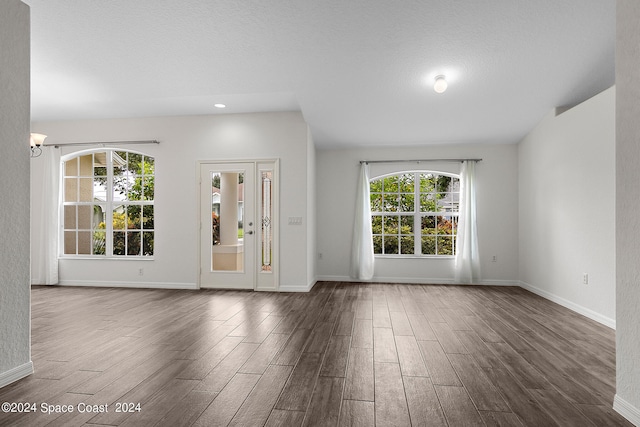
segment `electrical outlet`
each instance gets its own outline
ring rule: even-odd
[[[141,267],[138,271],[139,276],[143,276],[144,274],[144,269],[142,268]]]
[[[321,260],[323,259],[323,253],[319,252],[318,255],[318,259]]]
[[[583,284],[587,285],[589,282],[588,273],[583,273]]]
[[[492,258],[492,262],[497,262],[497,255],[493,255]]]

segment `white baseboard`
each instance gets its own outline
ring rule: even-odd
[[[517,280],[505,280],[490,279],[486,280],[482,280],[481,283],[482,285],[491,286],[515,286],[520,287],[520,282]]]
[[[640,426],[640,408],[635,407],[625,400],[616,394],[614,398],[613,409],[625,418],[636,426]]]
[[[615,330],[616,326],[616,321],[592,310],[577,304],[551,293],[538,288],[520,280],[519,286],[542,297],[565,307],[580,314]]]
[[[303,292],[301,293],[309,292],[314,286],[317,282],[317,278],[315,278],[305,285],[286,285],[280,284],[279,288],[278,289],[279,292]]]
[[[0,388],[4,387],[12,383],[30,375],[33,374],[34,370],[33,364],[31,361],[29,362],[2,373],[0,373]]]
[[[375,276],[370,280],[358,280],[354,279],[349,276],[344,276],[324,275],[322,276],[318,276],[318,281],[341,282],[368,283],[390,283],[423,284],[453,284],[453,279],[416,278],[410,277],[383,277]]]
[[[312,287],[313,286],[285,286],[281,285],[279,289],[279,292],[292,292],[305,293],[310,291]]]
[[[59,282],[58,286],[90,287],[108,287],[131,288],[171,289],[179,289],[194,290],[198,289],[196,283],[186,283],[164,282],[125,282],[103,281],[68,280],[64,280]]]
[[[325,275],[317,277],[319,281],[340,282],[380,283],[427,284],[457,284],[454,280],[450,278],[398,277],[375,277],[368,281],[362,281],[356,280],[348,276],[343,276]],[[480,285],[497,286],[521,286],[517,280],[490,280],[483,280]]]

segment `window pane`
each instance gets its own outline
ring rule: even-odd
[[[78,231],[77,233],[78,239],[77,244],[78,242],[78,246],[77,253],[79,254],[86,255],[90,255],[93,253],[92,242],[92,232],[88,231]]]
[[[422,237],[422,243],[421,247],[423,256],[424,255],[435,255],[436,253],[436,237],[434,236],[425,236],[427,237]]]
[[[97,231],[93,233],[93,255],[106,255],[106,233],[103,231]]]
[[[399,211],[404,212],[413,212],[414,210],[414,195],[413,193],[411,194],[401,194],[399,197]]]
[[[373,236],[373,253],[376,254],[381,254],[382,252],[382,236]]]
[[[422,218],[422,223],[421,227],[422,231],[422,235],[435,235],[436,233],[436,221],[435,217],[431,216],[426,216]]]
[[[79,178],[79,201],[84,202],[93,202],[93,178]]]
[[[374,212],[382,212],[382,194],[378,193],[372,193],[374,194],[370,194],[371,207],[371,211]]]
[[[152,206],[146,205],[148,206],[143,206],[142,210],[143,214],[142,221],[143,229],[154,229],[154,206]]]
[[[107,201],[107,177],[94,177],[93,182],[93,201]]]
[[[114,177],[122,174],[126,168],[127,162],[127,153],[123,151],[117,151],[113,153],[113,173]]]
[[[387,254],[398,254],[398,238],[395,236],[387,236],[385,235],[383,239],[384,243],[384,253]]]
[[[436,179],[434,175],[432,174],[420,174],[420,192],[423,193],[427,193],[434,192],[434,191],[436,187]]]
[[[428,194],[421,194],[420,197],[420,211],[423,212],[436,212],[436,206],[435,195],[432,193]]]
[[[140,229],[142,225],[142,217],[141,206],[137,205],[128,205],[127,208],[127,229]]]
[[[106,222],[105,224],[106,216],[106,206],[102,205],[93,205],[93,229],[99,229],[103,230],[106,229]]]
[[[437,236],[437,255],[453,255],[453,238],[449,236]]]
[[[413,216],[402,216],[400,217],[401,223],[401,234],[408,235],[412,235],[414,231],[414,220]]]
[[[64,178],[64,202],[78,202],[78,178]]]
[[[382,192],[383,186],[383,180],[381,179],[375,179],[377,180],[372,180],[370,183],[370,193],[374,193],[378,192],[378,193]]]
[[[121,205],[114,208],[112,215],[113,220],[112,222],[114,230],[124,230],[126,227],[126,207]]]
[[[154,232],[152,231],[146,231],[144,232],[143,233],[143,249],[142,247],[143,252],[142,255],[147,256],[155,255],[154,254]]]
[[[64,206],[64,228],[67,229],[75,229],[77,225],[76,210],[76,206],[72,205],[73,206]]]
[[[375,234],[382,234],[382,217],[377,215],[376,216],[372,216],[372,233]]]
[[[127,232],[127,255],[139,256],[141,253],[141,237],[142,237],[140,232]]]
[[[126,171],[121,174],[113,177],[113,201],[124,201],[129,200],[129,192],[133,184],[134,180],[130,173]]]
[[[411,236],[404,236],[402,237],[401,238],[401,253],[404,254],[414,254],[414,238]]]
[[[64,254],[76,254],[76,231],[65,231],[64,234]]]
[[[77,207],[78,216],[77,219],[78,225],[78,229],[82,229],[87,230],[92,228],[93,207],[89,205],[81,205]]]
[[[128,162],[127,167],[131,172],[132,174],[141,175],[143,174],[143,156],[136,153],[128,152]]]
[[[79,157],[79,176],[89,177],[93,177],[93,154],[89,154]]]
[[[457,235],[458,229],[458,217],[456,216],[454,216],[450,218],[450,219],[452,223],[452,234]]]
[[[454,202],[453,193],[438,193],[437,208],[438,212],[458,212],[458,203]]]
[[[78,176],[78,158],[74,158],[65,162],[64,175],[67,176]]]
[[[398,217],[394,216],[385,216],[384,219],[384,234],[398,234],[399,231],[398,226]]]
[[[390,192],[394,193],[398,192],[398,177],[396,176],[392,176],[384,178],[384,192]]]
[[[122,232],[114,232],[113,235],[113,255],[125,255],[126,241],[126,233]]]
[[[152,176],[145,176],[143,179],[143,192],[142,196],[139,200],[154,200],[154,177]]]
[[[93,176],[96,177],[107,177],[107,152],[94,153]]]
[[[399,187],[399,191],[405,193],[414,193],[414,174],[403,174],[400,178]]]
[[[453,234],[453,225],[449,218],[440,216],[438,217],[437,218],[438,224],[438,228],[437,233],[440,235],[449,235]]]
[[[374,250],[374,254],[382,254],[382,236],[373,236],[373,242]]]
[[[153,157],[144,156],[144,165],[143,170],[145,175],[153,175],[155,170],[155,161]]]
[[[397,212],[398,210],[398,195],[396,194],[384,194],[383,199],[383,211],[388,212]]]
[[[441,176],[437,176],[436,183],[437,181],[437,186],[436,191],[439,192],[447,192],[451,191],[450,184],[451,186],[452,178],[449,176],[439,175]]]

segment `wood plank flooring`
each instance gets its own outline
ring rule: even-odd
[[[34,287],[32,291],[32,352],[35,374],[0,390],[0,402],[36,403],[36,413],[0,413],[0,426],[411,426],[632,426],[611,409],[615,391],[615,331],[517,287],[321,283],[307,294],[88,288]],[[41,413],[43,405],[70,405],[74,412]]]

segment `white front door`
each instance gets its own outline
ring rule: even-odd
[[[277,188],[276,184],[277,172],[277,161],[200,163],[200,288],[277,290]]]

